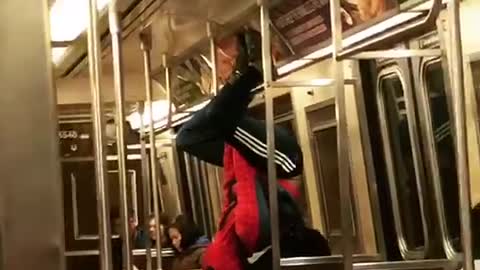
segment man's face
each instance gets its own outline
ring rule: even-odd
[[[149,225],[149,233],[150,237],[152,240],[156,240],[156,231],[157,227],[155,221],[155,220],[153,217],[151,220],[150,218]]]
[[[133,217],[129,217],[128,221],[129,225],[129,231],[131,235],[136,232],[135,231],[137,226],[137,224],[136,219]]]
[[[116,218],[113,222],[113,229],[112,233],[114,234],[121,235],[122,233],[122,225],[121,218]],[[137,226],[136,220],[134,217],[130,217],[128,220],[128,222],[129,234],[132,235],[134,234]]]
[[[232,36],[221,40],[217,44],[216,56],[217,62],[217,69],[218,77],[221,83],[225,83],[228,79],[232,73],[236,63],[236,59],[239,55],[238,40],[236,36]]]
[[[171,240],[172,244],[176,250],[177,249],[180,253],[182,250],[181,246],[182,236],[178,229],[174,228],[170,228],[168,232],[170,240]]]

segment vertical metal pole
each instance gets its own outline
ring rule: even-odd
[[[100,263],[102,270],[112,270],[111,240],[111,230],[109,216],[109,195],[108,184],[106,183],[107,175],[106,168],[105,129],[105,124],[103,105],[100,82],[101,71],[100,38],[98,30],[98,21],[97,0],[89,0],[89,14],[88,37],[88,57],[90,80],[90,84],[92,99],[92,108],[94,135],[96,185],[97,205],[98,225],[99,227]]]
[[[455,134],[457,161],[460,207],[461,235],[464,258],[463,270],[474,270],[473,256],[472,251],[472,242],[471,221],[470,212],[471,206],[470,187],[467,140],[466,134],[467,128],[466,120],[465,97],[464,83],[462,42],[460,24],[460,0],[451,0],[448,5],[448,14],[449,30],[451,31],[452,43],[451,63],[452,73],[452,92],[455,122]]]
[[[187,152],[184,152],[185,168],[187,176],[187,183],[189,192],[190,200],[194,222],[198,224],[199,222],[195,205],[195,198],[194,187],[193,183],[195,180],[193,179],[192,166],[192,160]]]
[[[195,179],[193,182],[195,186],[196,194],[198,194],[198,202],[200,209],[200,210],[201,226],[202,226],[205,233],[209,232],[208,231],[207,214],[207,208],[204,202],[205,197],[202,195],[204,195],[203,188],[203,182],[201,168],[201,160],[195,157],[192,157],[194,179]]]
[[[217,95],[218,91],[218,87],[217,66],[216,47],[214,35],[212,27],[213,27],[211,22],[207,22],[207,34],[209,38],[210,49],[212,70],[212,85],[213,95]]]
[[[208,172],[207,163],[200,161],[201,167],[201,176],[202,174],[203,183],[202,183],[204,187],[206,198],[205,196],[208,218],[207,216],[208,226],[208,233],[211,237],[214,234],[215,230],[214,225],[215,221],[213,213],[214,213],[214,209],[212,199],[213,197],[211,193],[212,191],[210,185],[210,181]]]
[[[269,202],[270,212],[271,238],[272,246],[272,270],[280,270],[280,261],[281,257],[280,250],[279,224],[276,168],[274,160],[275,150],[275,145],[273,101],[273,88],[269,87],[272,81],[272,61],[271,48],[270,21],[268,5],[268,0],[259,1],[260,9],[261,30],[262,42],[262,52],[263,74],[265,89],[265,102],[266,118],[267,140],[267,148],[268,166],[267,168],[268,180]]]
[[[169,130],[172,124],[172,109],[173,105],[172,100],[172,93],[171,84],[170,73],[170,69],[167,62],[167,55],[163,53],[162,58],[162,62],[164,67],[165,77],[165,89],[166,87],[168,105],[167,124],[166,126]]]
[[[156,253],[157,269],[162,269],[162,253],[160,227],[160,221],[159,196],[161,196],[161,186],[158,182],[157,170],[156,151],[155,134],[154,130],[152,100],[153,93],[151,77],[151,62],[150,58],[151,44],[151,36],[147,34],[140,34],[141,44],[141,48],[143,52],[144,67],[145,73],[145,82],[147,103],[149,103],[148,109],[150,117],[149,120],[149,130],[150,152],[151,180],[152,193],[154,205],[155,222],[157,227],[156,234],[157,241],[156,242]]]
[[[127,184],[126,161],[125,128],[124,123],[126,122],[124,109],[125,105],[124,90],[123,64],[121,52],[122,41],[120,21],[118,11],[117,0],[112,0],[109,5],[109,27],[112,40],[113,76],[114,74],[114,92],[116,108],[115,120],[116,124],[117,153],[118,159],[118,172],[120,187],[120,203],[122,226],[122,236],[123,266],[125,270],[132,270],[132,254],[129,224],[128,195]]]
[[[334,83],[335,97],[336,119],[338,128],[337,131],[337,143],[338,161],[341,211],[343,256],[344,270],[350,270],[354,267],[352,258],[353,248],[352,233],[350,179],[348,135],[344,81],[344,69],[342,61],[337,60],[337,57],[342,48],[342,26],[340,5],[340,1],[336,0],[330,0],[330,9],[333,50],[332,68]]]
[[[149,218],[151,211],[151,197],[150,174],[149,169],[150,169],[148,157],[146,149],[145,134],[144,111],[145,104],[142,102],[138,102],[138,112],[140,115],[140,127],[139,131],[140,135],[141,156],[142,172],[143,198],[143,212],[144,228],[144,232],[149,232]],[[149,235],[146,240],[146,270],[152,270],[151,240]],[[158,224],[156,228],[159,228]]]

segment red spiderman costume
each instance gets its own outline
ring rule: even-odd
[[[224,204],[222,217],[220,222],[219,231],[215,237],[215,242],[208,248],[203,260],[203,269],[213,269],[217,270],[225,269],[240,270],[245,268],[246,263],[246,258],[255,252],[260,243],[260,236],[266,232],[261,232],[261,221],[259,209],[265,207],[266,201],[263,195],[257,196],[258,192],[257,183],[255,180],[256,171],[243,158],[236,150],[227,145],[225,148],[224,165]]]
[[[239,270],[249,267],[246,259],[251,256],[254,252],[261,250],[269,244],[269,236],[270,232],[268,214],[268,203],[261,185],[262,177],[257,176],[257,170],[248,163],[239,152],[230,146],[226,145],[224,157],[224,181],[223,185],[224,199],[223,213],[220,222],[219,231],[216,235],[214,243],[208,248],[203,260],[203,269],[211,269],[220,270],[224,269]],[[299,191],[286,180],[281,180],[278,184],[290,194],[298,194]]]
[[[203,260],[203,269],[220,270],[238,270],[252,268],[246,260],[249,256],[269,245],[270,239],[267,182],[265,177],[267,169],[267,152],[265,122],[247,116],[248,105],[252,98],[251,90],[262,82],[262,73],[251,62],[252,51],[259,48],[248,44],[247,40],[256,40],[241,33],[238,37],[239,53],[236,62],[236,72],[206,107],[199,111],[179,129],[176,141],[178,148],[202,160],[224,168],[224,178],[223,189],[224,201],[223,214],[213,243],[207,250]],[[292,198],[300,193],[287,181],[279,181],[279,209],[281,240],[289,243],[282,248],[282,256],[293,256],[326,255],[330,253],[323,237],[317,237],[319,245],[314,247],[318,249],[312,252],[304,247],[309,245],[305,240],[319,235],[305,228],[301,215]],[[286,130],[280,127],[275,127],[276,148],[274,157],[278,178],[288,179],[300,175],[303,165],[302,152],[294,137]]]

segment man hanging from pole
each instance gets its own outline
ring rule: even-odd
[[[262,84],[261,47],[261,38],[259,32],[247,30],[243,32],[219,42],[217,52],[217,64],[219,78],[224,84],[222,88],[206,107],[199,111],[186,123],[180,129],[177,136],[177,144],[178,148],[202,160],[224,168],[224,180],[223,184],[224,206],[218,232],[213,243],[207,250],[203,260],[203,268],[216,270],[267,269],[271,259],[268,249],[270,242],[270,228],[268,202],[266,129],[265,122],[247,116],[248,105],[252,101],[255,89]],[[283,257],[330,255],[328,243],[319,232],[306,228],[300,211],[294,201],[294,197],[300,192],[289,180],[279,180],[278,191],[279,197],[280,235],[283,244],[281,251]],[[296,140],[288,131],[280,127],[275,127],[276,150],[274,158],[279,179],[289,179],[302,174],[303,162],[301,149]],[[246,260],[255,253],[266,249],[266,254],[253,265]]]

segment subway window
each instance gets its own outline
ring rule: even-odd
[[[395,70],[379,77],[379,100],[381,113],[380,117],[383,128],[382,133],[384,144],[389,182],[393,203],[395,220],[398,240],[403,253],[411,251],[421,251],[424,247],[425,237],[423,233],[423,224],[418,185],[413,153],[412,146],[412,140],[409,130],[409,120],[407,110],[405,88],[399,71]]]
[[[453,122],[450,116],[446,93],[442,66],[440,61],[436,60],[435,61],[427,62],[425,66],[424,73],[425,90],[428,94],[428,98],[427,102],[430,116],[435,148],[437,171],[440,179],[432,179],[439,182],[441,187],[443,200],[443,205],[448,236],[451,241],[455,246],[455,249],[460,250],[460,229],[458,211],[459,207],[458,184],[455,149],[452,134]]]

